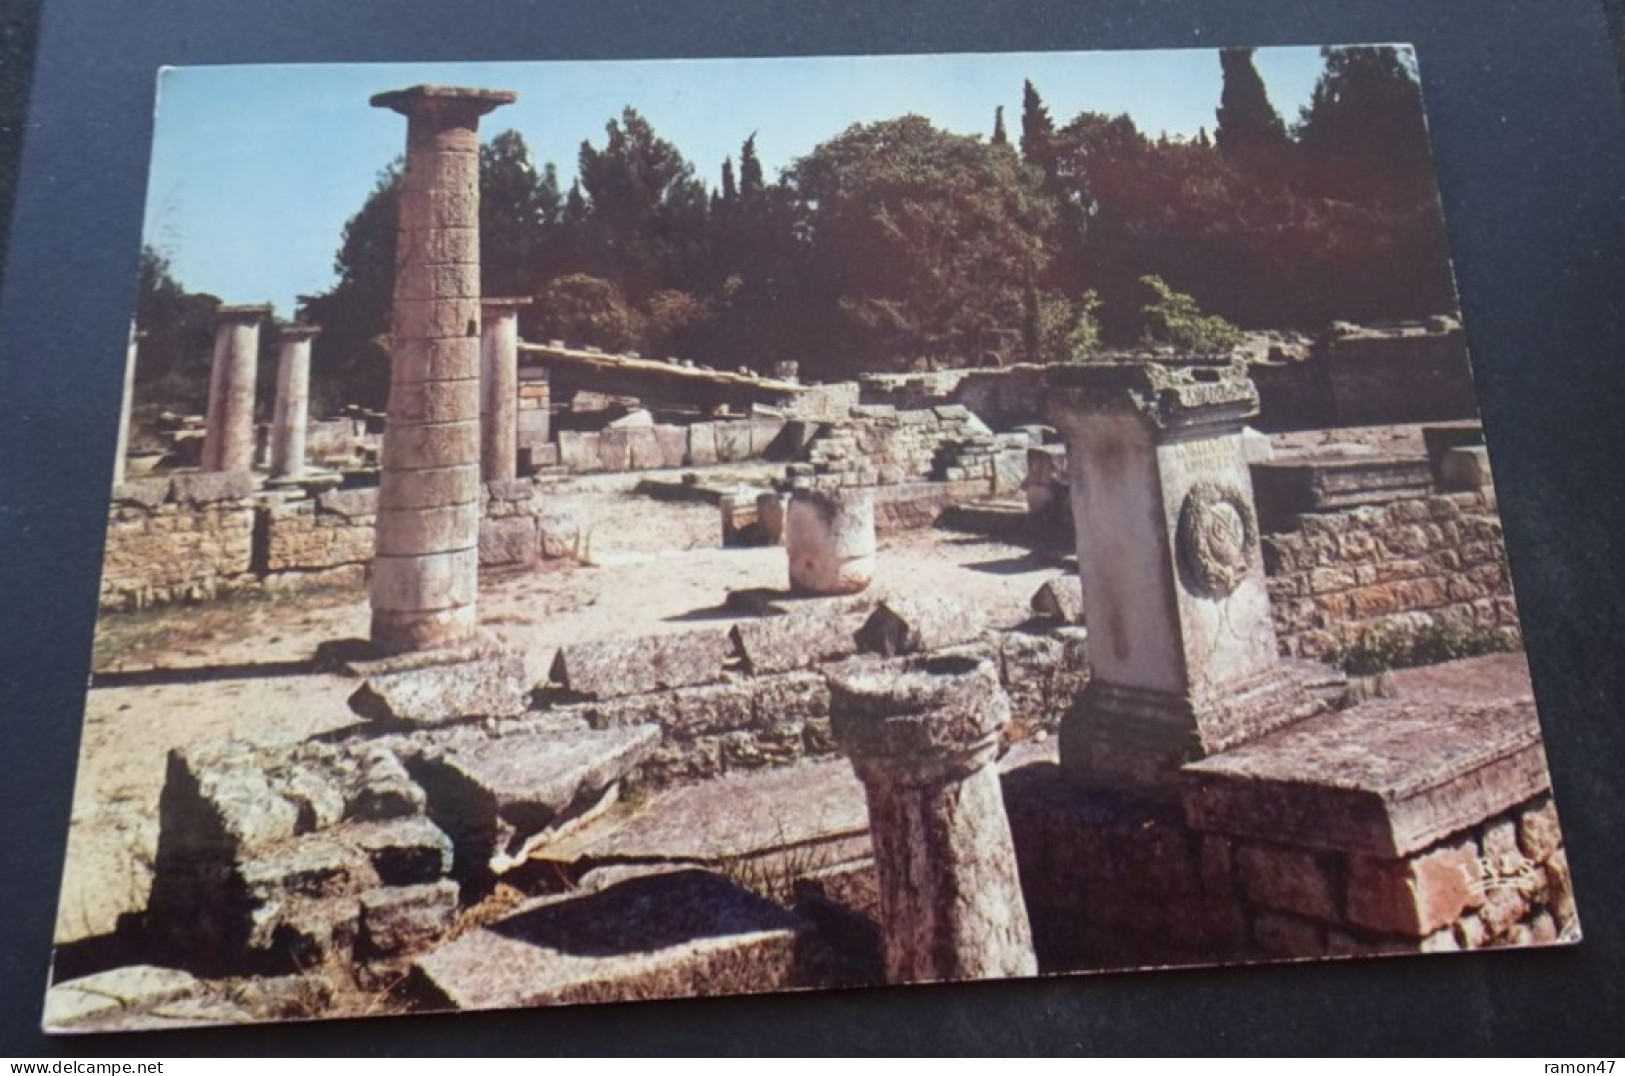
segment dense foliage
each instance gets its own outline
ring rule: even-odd
[[[556,168],[536,165],[518,132],[498,133],[482,150],[481,242],[486,293],[534,297],[521,325],[526,336],[762,370],[792,359],[811,380],[884,370],[1021,361],[1084,361],[1102,349],[1152,340],[1198,350],[1225,348],[1239,328],[1321,329],[1332,320],[1384,320],[1450,312],[1455,304],[1416,77],[1407,54],[1391,48],[1327,49],[1314,97],[1292,124],[1277,114],[1248,49],[1219,53],[1223,84],[1213,130],[1189,139],[1150,138],[1130,118],[1085,112],[1058,124],[1032,82],[1024,84],[1019,130],[996,109],[989,138],[948,133],[916,115],[856,126],[810,149],[776,178],[765,177],[751,132],[711,185],[630,106],[579,149],[574,182],[562,192]],[[314,357],[319,405],[384,400],[399,164],[390,166],[343,232],[333,289],[302,301],[303,316],[323,326]]]

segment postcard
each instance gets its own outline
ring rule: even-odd
[[[1564,944],[1580,937],[1458,308],[1414,55],[1404,46],[660,61],[202,67],[163,70],[85,723],[44,1022],[51,1032],[93,1032]]]

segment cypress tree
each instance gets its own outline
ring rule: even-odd
[[[1005,126],[1002,106],[997,106],[995,114],[995,121],[990,143],[997,146],[1008,146],[1008,140]]]
[[[1252,49],[1222,49],[1219,55],[1224,79],[1220,105],[1216,112],[1215,139],[1222,154],[1238,167],[1249,170],[1272,164],[1289,143],[1285,124],[1269,100],[1265,86],[1254,65]]]
[[[753,201],[760,198],[764,191],[765,187],[762,169],[755,150],[755,135],[754,131],[741,146],[741,153],[739,183],[739,193],[743,201]]]
[[[1053,148],[1054,124],[1047,108],[1030,80],[1025,80],[1024,85],[1021,147],[1023,160],[1042,169],[1049,175],[1053,162]]]

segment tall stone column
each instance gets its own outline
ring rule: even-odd
[[[480,283],[478,187],[478,117],[517,98],[513,92],[419,85],[373,96],[371,104],[404,114],[408,121],[406,163],[400,199],[396,283],[393,303],[391,381],[382,454],[382,471],[371,589],[372,641],[384,651],[414,651],[454,645],[471,639],[475,627],[480,514]]]
[[[303,474],[306,464],[306,444],[309,413],[309,381],[311,346],[320,329],[312,326],[287,325],[281,327],[278,375],[273,421],[271,452],[271,474],[279,478],[296,478]]]
[[[1242,424],[1259,410],[1257,392],[1241,364],[1161,365],[1137,361],[1107,361],[1051,369],[1047,413],[1066,440],[1079,569],[1090,636],[1091,679],[1077,705],[1062,718],[1061,765],[1085,784],[1156,794],[1169,789],[1179,765],[1229,748],[1317,711],[1320,705],[1280,666],[1259,546],[1258,526]]]
[[[134,377],[138,358],[139,340],[145,335],[138,330],[136,322],[132,318],[128,335],[122,397],[116,447],[113,485],[118,486],[126,480],[130,430],[133,404]]]
[[[221,306],[216,312],[216,328],[202,462],[203,471],[251,471],[254,457],[254,416],[260,322],[272,312],[269,304]]]
[[[991,661],[969,657],[940,657],[907,671],[875,666],[830,674],[832,731],[866,790],[879,889],[884,962],[887,979],[891,983],[1032,975],[1037,966],[995,759],[999,731],[1009,719],[1009,705]]]
[[[481,439],[482,478],[487,482],[511,481],[517,476],[518,435],[518,311],[531,300],[523,298],[493,298],[482,300]]]

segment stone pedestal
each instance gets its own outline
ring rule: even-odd
[[[518,310],[531,302],[523,298],[492,298],[482,300],[481,387],[481,456],[482,476],[485,483],[511,481],[517,477],[518,442]]]
[[[289,325],[281,327],[278,375],[271,439],[270,468],[273,476],[279,478],[296,478],[304,473],[306,462],[306,442],[309,412],[309,375],[311,343],[320,330],[310,326]]]
[[[1319,705],[1279,666],[1242,427],[1258,408],[1258,393],[1240,365],[1161,365],[1144,362],[1101,362],[1054,369],[1049,377],[1048,415],[1066,439],[1079,569],[1090,633],[1092,678],[1078,705],[1062,720],[1061,764],[1086,784],[1148,792],[1168,787],[1178,765],[1227,749],[1314,712]]]
[[[479,117],[516,97],[510,92],[422,85],[375,96],[370,103],[402,113],[408,118],[407,153],[401,193],[392,328],[391,384],[384,438],[371,595],[373,643],[384,650],[405,651],[450,646],[471,638],[476,622],[478,535],[481,514],[480,413]]]
[[[788,555],[790,588],[797,593],[817,595],[845,595],[863,591],[873,579],[876,562],[876,545],[873,490],[861,487],[846,487],[827,490],[794,490],[785,514],[784,539]]]
[[[901,673],[888,666],[860,668],[830,675],[832,732],[865,787],[877,872],[886,977],[891,983],[1030,975],[1038,971],[995,761],[999,731],[1009,718],[1009,705],[992,662],[968,657],[943,657]]]
[[[221,306],[216,312],[216,328],[201,469],[205,471],[251,471],[254,454],[254,414],[260,322],[271,313],[270,305]]]
[[[116,487],[125,482],[133,401],[134,379],[140,339],[145,335],[137,329],[136,323],[132,318],[127,344],[125,369],[112,484]]]

